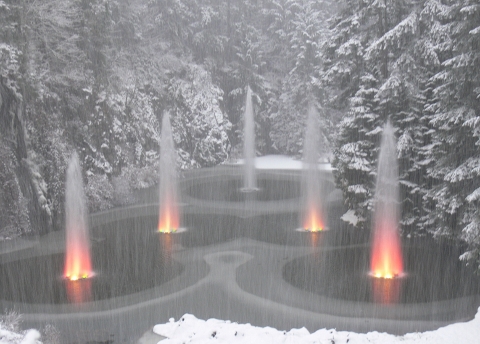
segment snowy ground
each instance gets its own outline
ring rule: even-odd
[[[184,343],[201,344],[213,343],[220,344],[249,343],[262,344],[270,343],[321,344],[343,343],[356,344],[395,344],[424,343],[447,344],[457,343],[468,344],[480,343],[480,307],[474,320],[464,323],[457,323],[432,331],[420,333],[409,333],[403,336],[396,336],[386,333],[370,332],[366,334],[362,334],[331,329],[321,329],[311,334],[304,328],[291,330],[287,332],[281,331],[269,327],[263,328],[253,326],[249,324],[241,324],[215,319],[201,320],[188,313],[176,322],[172,319],[167,323],[154,326],[153,332],[167,338],[159,342],[159,344],[180,344]]]
[[[0,322],[0,344],[36,344],[41,343],[37,340],[40,339],[40,333],[36,330],[29,330],[22,334],[14,332],[9,330],[4,327],[2,322]]]
[[[301,160],[298,160],[291,157],[279,155],[268,155],[264,156],[255,158],[255,165],[256,169],[264,170],[269,169],[299,170],[303,168],[303,164]],[[319,170],[331,170],[331,165],[328,163],[319,163]],[[231,164],[234,165],[243,164],[243,159],[239,159],[238,161]]]

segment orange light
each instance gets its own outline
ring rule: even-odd
[[[323,239],[324,237],[319,231],[315,232],[310,231],[308,235],[309,239],[310,246],[313,248],[321,247],[322,245]],[[315,250],[316,254],[321,251],[319,251],[319,250]]]
[[[159,218],[158,228],[158,232],[165,233],[169,233],[176,232],[179,227],[179,212],[176,203],[172,197],[166,197],[166,200],[160,205]]]
[[[162,262],[166,264],[172,260],[172,257],[174,245],[176,239],[174,235],[169,235],[167,234],[163,235],[158,235],[160,247],[162,251]]]
[[[67,237],[65,257],[64,276],[71,281],[75,281],[84,276],[89,276],[93,275],[90,251],[90,246],[87,237],[81,234],[83,232],[74,230],[67,232]]]
[[[77,276],[72,276],[71,278],[66,280],[65,283],[66,292],[69,302],[76,304],[80,304],[86,302],[92,301],[92,278],[83,278],[79,281]],[[72,278],[77,278],[75,280]]]
[[[395,224],[388,219],[380,219],[374,229],[371,256],[370,268],[373,276],[379,278],[392,279],[403,274],[403,257],[401,247],[400,238]]]
[[[400,299],[402,284],[403,279],[399,278],[388,278],[372,278],[372,283],[373,301],[380,304],[385,305],[390,305],[397,304]]]
[[[392,274],[388,272],[374,272],[376,273],[371,273],[371,277],[372,276],[376,278],[391,279],[401,276],[399,275],[401,274]]]
[[[324,229],[324,225],[322,217],[321,218],[320,213],[315,207],[311,206],[308,211],[305,217],[304,224],[303,228],[307,231],[316,232],[325,230]]]

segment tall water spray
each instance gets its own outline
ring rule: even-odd
[[[256,190],[255,160],[255,133],[254,114],[252,102],[252,93],[250,87],[248,87],[247,92],[245,109],[244,118],[244,144],[243,148],[244,160],[245,164],[244,165],[245,172],[244,177],[244,191],[252,191]]]
[[[388,121],[384,128],[381,141],[375,195],[375,200],[373,226],[370,269],[373,277],[389,279],[403,275],[403,260],[399,230],[399,195],[398,166],[396,148],[396,143],[393,126]]]
[[[81,168],[77,153],[74,153],[71,159],[67,170],[66,181],[65,203],[66,217],[66,249],[65,254],[64,277],[73,281],[86,278],[93,276],[90,248],[89,231],[87,218],[88,212],[86,205],[83,187]]]
[[[321,231],[325,229],[326,220],[322,202],[321,180],[319,179],[318,168],[319,139],[318,124],[318,114],[314,106],[310,106],[308,114],[307,125],[304,144],[303,165],[303,172],[304,176],[303,181],[304,209],[302,221],[303,229],[310,231]]]
[[[180,221],[180,216],[178,206],[177,179],[176,172],[176,153],[173,139],[172,130],[168,113],[164,113],[162,123],[160,157],[160,176],[159,203],[160,201],[159,210],[158,232],[169,233],[177,231],[179,229]]]

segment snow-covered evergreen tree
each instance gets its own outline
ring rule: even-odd
[[[328,96],[330,103],[348,112],[341,126],[350,126],[355,123],[356,131],[368,133],[364,136],[351,131],[348,135],[343,128],[337,142],[338,154],[334,163],[343,166],[350,164],[349,157],[339,153],[350,144],[366,147],[359,151],[368,162],[370,169],[371,177],[375,175],[377,160],[378,135],[388,117],[396,129],[400,162],[400,180],[403,205],[402,228],[404,232],[418,231],[420,227],[419,219],[423,210],[421,204],[424,193],[424,181],[420,175],[421,148],[424,144],[424,135],[428,130],[422,121],[422,115],[425,99],[423,92],[427,69],[421,67],[422,61],[425,57],[418,42],[421,38],[420,2],[404,1],[376,1],[355,3],[349,2],[339,17],[334,19],[332,29],[332,39],[325,45],[326,66],[323,76],[324,83],[333,87]],[[362,194],[365,198],[352,196],[349,190],[357,183],[354,171],[347,172],[343,167],[338,170],[340,184],[349,205],[362,219],[368,219],[373,193],[373,184],[362,184],[365,189]],[[370,89],[375,105],[365,108],[360,100],[365,92],[365,78],[376,80],[374,89]],[[362,176],[365,172],[365,166],[359,166],[357,172]],[[365,110],[370,116],[358,116]],[[369,150],[368,155],[364,150]]]
[[[168,89],[173,100],[171,111],[171,118],[176,146],[181,162],[181,168],[204,167],[214,166],[223,162],[227,159],[230,146],[228,135],[231,125],[220,109],[220,102],[223,94],[222,90],[213,85],[208,73],[198,65],[191,64],[186,66],[185,79],[175,79]]]
[[[324,32],[332,1],[289,0],[243,1],[198,0],[64,0],[26,1],[0,0],[0,104],[1,133],[0,142],[1,222],[9,232],[27,232],[29,224],[43,223],[61,229],[63,206],[64,170],[71,149],[79,150],[84,166],[91,209],[96,210],[133,201],[130,197],[133,189],[151,186],[157,182],[160,118],[165,111],[171,112],[180,167],[212,166],[223,162],[242,141],[242,118],[246,85],[252,86],[256,116],[257,153],[269,153],[275,151],[299,156],[302,150],[307,106],[313,104],[329,117],[331,107],[345,115],[337,133],[335,152],[336,181],[344,193],[347,205],[360,217],[360,226],[368,223],[375,177],[379,138],[384,122],[390,118],[396,130],[403,207],[402,228],[405,233],[427,231],[468,243],[463,259],[480,265],[479,103],[480,91],[479,79],[480,11],[476,0],[375,0],[338,2],[341,12],[329,22],[330,31]],[[330,133],[336,128],[327,121],[318,128]],[[22,210],[13,217],[10,204]]]
[[[476,0],[461,0],[442,4],[430,2],[430,12],[434,14],[436,21],[435,34],[437,39],[435,48],[442,67],[432,78],[434,100],[428,107],[430,124],[433,128],[430,156],[433,162],[428,175],[436,182],[427,195],[427,199],[435,205],[430,215],[431,231],[437,236],[445,236],[466,241],[469,249],[462,257],[477,264],[480,262],[479,238],[480,232],[478,224],[480,185],[479,121],[480,69],[480,6]]]
[[[277,103],[270,115],[270,120],[272,124],[271,139],[276,149],[283,153],[298,155],[302,151],[306,118],[309,104],[319,104],[323,106],[322,94],[323,90],[318,79],[322,64],[321,51],[321,46],[327,38],[324,18],[327,14],[324,2],[308,1],[303,2],[286,1],[282,4],[278,2],[276,10],[269,11],[275,20],[269,30],[274,30],[273,35],[277,37],[279,42],[285,42],[289,48],[285,51],[284,61],[281,65],[286,76],[279,82]],[[321,126],[326,130],[319,134],[323,139],[327,129],[328,122],[325,117],[326,112],[322,111]],[[323,142],[324,147],[327,142]]]
[[[334,152],[334,159],[333,164],[337,169],[335,176],[336,182],[343,192],[345,203],[352,209],[359,220],[358,225],[363,227],[370,218],[370,214],[373,208],[373,195],[375,183],[376,160],[378,153],[378,144],[382,129],[382,119],[376,111],[378,104],[376,97],[378,80],[370,73],[361,77],[360,87],[355,96],[351,100],[350,110],[341,123],[337,141],[337,146]]]

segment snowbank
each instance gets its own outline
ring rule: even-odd
[[[431,343],[440,344],[463,343],[480,343],[480,307],[475,318],[469,322],[452,324],[434,331],[420,333],[410,333],[403,336],[396,336],[386,333],[370,332],[366,334],[323,329],[311,333],[305,328],[291,330],[287,332],[268,327],[264,328],[256,327],[249,324],[241,324],[215,319],[201,320],[190,314],[186,314],[176,322],[172,318],[169,323],[157,325],[153,328],[153,332],[167,338],[159,342],[159,344],[176,344],[187,343],[202,344],[211,343],[214,339],[216,344],[249,343],[261,344],[265,343],[326,344],[336,343],[363,344],[388,344]]]
[[[354,226],[357,224],[359,219],[358,219],[353,210],[349,210],[344,214],[342,215],[341,219],[346,222]]]
[[[40,333],[36,330],[29,330],[22,334],[16,333],[3,328],[1,321],[0,323],[0,344],[42,344],[37,340],[40,339]]]

